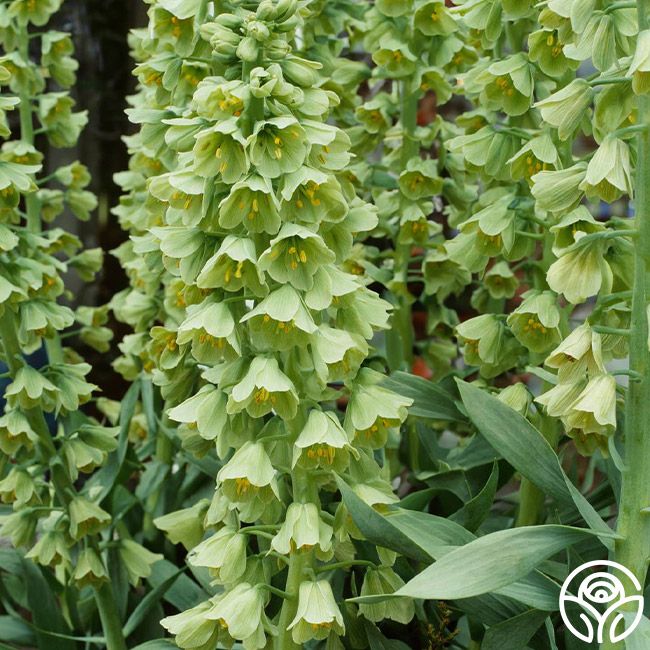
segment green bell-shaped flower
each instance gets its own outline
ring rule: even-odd
[[[271,235],[276,235],[280,227],[279,205],[269,180],[260,176],[252,175],[231,187],[230,194],[219,204],[219,225],[223,228],[230,230],[240,225],[244,226],[248,232],[255,233],[266,232]]]
[[[560,161],[558,153],[552,139],[548,133],[544,133],[531,139],[520,149],[518,153],[509,160],[512,176],[514,180],[526,179],[530,186],[533,184],[532,177],[539,172],[551,169],[557,169],[560,165]]]
[[[616,427],[616,379],[607,373],[592,378],[572,405],[563,419],[569,430],[568,434],[576,440],[576,444],[583,441],[582,436],[588,438],[595,435],[595,445],[607,456],[607,439],[614,434]]]
[[[607,240],[586,240],[584,235],[574,244],[563,251],[561,255],[549,268],[547,272],[547,281],[550,288],[558,294],[563,294],[568,301],[573,304],[579,304],[585,302],[589,297],[597,294],[601,291],[610,292],[613,281],[613,274],[605,256],[608,245]]]
[[[632,77],[632,88],[635,94],[639,95],[647,93],[650,89],[650,29],[646,29],[639,32],[637,38],[635,51],[627,74]]]
[[[29,504],[36,495],[36,486],[33,479],[28,472],[18,468],[13,468],[0,482],[0,499],[3,503],[14,504],[17,509]]]
[[[246,442],[220,470],[217,477],[217,483],[223,493],[230,502],[237,505],[242,521],[252,521],[258,519],[271,502],[278,498],[279,494],[275,476],[276,472],[262,443],[255,442]]]
[[[271,542],[272,549],[283,555],[288,555],[298,550],[307,550],[314,548],[319,559],[325,561],[332,557],[332,541],[333,531],[332,527],[322,521],[317,505],[312,503],[304,503],[294,502],[289,505],[282,526]]]
[[[585,79],[577,78],[569,84],[557,91],[549,97],[536,103],[535,106],[540,110],[542,117],[545,122],[558,129],[558,135],[561,140],[566,140],[572,137],[585,117],[594,97],[594,90]]]
[[[490,65],[483,73],[479,74],[476,81],[485,85],[481,96],[486,107],[492,110],[502,110],[507,114],[513,116],[521,115],[528,111],[533,101],[534,82],[533,69],[525,54],[518,53]]]
[[[399,426],[406,418],[408,414],[408,408],[412,403],[411,398],[406,398],[380,386],[382,375],[369,368],[363,368],[351,386],[351,392],[345,416],[344,425],[346,430],[355,437],[355,442],[363,446],[378,448],[386,444],[389,429]]]
[[[314,276],[316,272],[322,265],[334,262],[336,256],[325,244],[319,235],[306,228],[296,224],[287,223],[283,225],[277,236],[270,242],[269,246],[259,259],[259,265],[260,269],[267,272],[273,279],[282,284],[290,284],[298,290],[310,290],[314,284]]]
[[[160,530],[164,531],[166,535],[173,544],[181,543],[188,550],[190,550],[199,544],[203,538],[204,534],[204,528],[203,521],[207,512],[210,502],[206,499],[202,499],[192,506],[159,517],[154,520],[155,526]]]
[[[423,4],[417,9],[414,15],[414,27],[427,36],[448,36],[460,28],[448,10],[445,4],[442,0],[434,0]]]
[[[13,456],[22,448],[29,449],[33,448],[34,443],[38,442],[38,436],[23,413],[23,412],[17,409],[7,409],[5,413],[0,419],[0,450],[9,457]]]
[[[567,69],[574,69],[578,67],[578,62],[565,56],[563,49],[564,43],[561,41],[558,30],[544,30],[533,31],[528,38],[529,56],[530,60],[536,62],[543,73],[555,78],[559,78],[566,74]]]
[[[233,639],[226,634],[224,639],[224,630],[220,625],[216,625],[214,620],[207,618],[207,614],[213,609],[213,603],[209,600],[178,614],[164,618],[160,621],[160,625],[173,635],[177,646],[186,650],[209,650],[216,647],[220,638],[226,642],[233,643]]]
[[[163,559],[163,555],[157,553],[153,553],[143,546],[132,540],[128,539],[121,539],[118,551],[123,564],[127,572],[128,580],[133,587],[139,587],[141,579],[150,577],[152,572],[152,565]]]
[[[362,336],[340,329],[336,329],[326,325],[320,325],[312,338],[312,350],[314,357],[316,371],[324,383],[336,381],[344,381],[356,375],[363,361],[368,356],[368,345]]]
[[[545,360],[546,365],[558,370],[558,376],[561,383],[571,383],[584,376],[587,372],[592,375],[605,373],[605,367],[602,352],[602,342],[600,334],[593,331],[589,324],[585,322],[573,330]]]
[[[193,152],[194,156],[193,170],[199,175],[205,178],[217,177],[222,179],[224,183],[231,184],[240,180],[248,170],[249,162],[246,153],[246,140],[239,129],[235,118],[228,120],[220,121],[211,128],[200,132],[197,136]]]
[[[523,294],[524,301],[507,317],[507,322],[518,341],[533,352],[546,352],[561,341],[561,336],[559,328],[560,314],[557,304],[557,298],[552,292],[531,290]]]
[[[318,330],[309,311],[304,305],[301,295],[290,285],[284,285],[271,293],[241,319],[242,323],[248,322],[252,338],[260,349],[277,350],[285,350],[297,346],[305,347],[310,341],[312,334]]]
[[[78,540],[82,538],[96,533],[108,526],[111,520],[111,516],[99,506],[85,497],[80,496],[76,496],[71,501],[68,507],[68,512],[70,520],[69,529],[70,534],[73,539]]]
[[[348,212],[348,204],[343,195],[339,184],[334,177],[317,170],[307,167],[301,167],[298,171],[284,177],[281,195],[283,199],[281,210],[285,218],[306,224],[316,224],[323,221],[338,222],[345,218]]]
[[[598,222],[584,205],[581,205],[562,216],[558,223],[551,227],[550,230],[554,235],[554,241],[552,249],[553,253],[559,258],[563,251],[573,245],[584,235],[598,232],[602,232],[606,229],[603,224]]]
[[[431,198],[441,193],[443,185],[443,181],[438,174],[438,166],[436,161],[430,159],[424,160],[417,158],[413,158],[408,161],[405,169],[400,175],[399,180],[399,184],[402,194],[412,201],[416,201],[423,198]]]
[[[61,6],[63,0],[13,0],[9,6],[7,12],[7,17],[12,18],[16,18],[21,25],[25,25],[29,23],[39,27],[43,26],[48,22],[50,18]]]
[[[489,378],[497,376],[506,370],[516,365],[523,351],[520,345],[506,326],[493,314],[484,314],[460,323],[456,328],[457,335],[462,346],[463,355],[467,364],[479,367],[480,373],[483,377]]]
[[[516,276],[511,269],[507,262],[501,261],[492,266],[485,274],[484,279],[485,287],[492,298],[499,300],[505,298],[509,299],[513,297],[519,284]]]
[[[340,472],[348,466],[350,452],[355,453],[350,444],[349,437],[340,424],[335,414],[312,408],[306,423],[294,444],[292,466],[297,464],[308,469],[320,468],[331,469]]]
[[[212,365],[225,358],[237,358],[241,353],[235,326],[235,321],[227,305],[212,298],[208,298],[200,304],[188,306],[185,319],[179,326],[176,340],[178,345],[182,346],[191,342],[192,355],[199,362]]]
[[[245,409],[251,417],[258,418],[274,411],[284,419],[289,420],[296,416],[298,398],[295,387],[289,378],[280,370],[277,360],[273,357],[254,357],[245,376],[233,387],[227,403],[227,410],[229,414],[237,413]]]
[[[367,604],[363,603],[359,605],[359,612],[370,621],[377,622],[388,619],[404,624],[410,623],[415,614],[414,600],[404,597],[396,598],[376,603]],[[381,566],[376,568],[369,568],[365,574],[360,593],[361,597],[388,594],[392,594],[405,584],[404,582],[390,566]]]
[[[59,389],[40,372],[30,366],[22,366],[15,374],[14,378],[5,391],[5,396],[10,406],[17,405],[24,409],[30,409],[40,405],[47,411],[53,410]]]
[[[251,162],[256,168],[259,174],[266,178],[276,178],[282,175],[297,171],[304,163],[309,152],[310,146],[303,128],[294,117],[283,116],[256,123],[253,133],[249,139],[249,154]]]
[[[611,203],[626,194],[633,199],[632,172],[629,146],[622,140],[610,135],[604,139],[588,164],[585,178],[580,185],[580,189],[584,191],[589,199],[593,200],[598,199]]]
[[[208,568],[211,576],[222,584],[228,584],[238,581],[246,569],[247,545],[247,537],[230,526],[225,526],[192,549],[188,556],[188,562],[194,566]]]
[[[25,554],[25,558],[34,560],[43,566],[54,568],[58,566],[69,568],[71,564],[71,558],[68,545],[69,541],[63,533],[54,529],[44,531],[32,548]]]
[[[266,631],[273,632],[274,630],[267,618],[264,609],[269,597],[262,584],[252,585],[246,582],[241,582],[231,589],[211,599],[213,604],[206,617],[216,623],[216,627],[220,626],[226,630],[231,638],[241,641],[244,648],[252,650],[257,650],[266,647]]]
[[[339,636],[345,635],[345,627],[343,617],[336,603],[330,584],[325,580],[301,582],[299,589],[297,611],[295,617],[288,627],[292,632],[292,638],[296,644],[301,645],[313,639],[321,640],[327,638],[332,631]]]
[[[582,199],[583,195],[579,188],[586,175],[587,164],[580,162],[566,169],[539,172],[532,177],[533,185],[531,190],[539,208],[556,213],[564,213],[576,207]]]
[[[230,292],[238,292],[244,287],[257,296],[263,296],[267,289],[262,274],[258,269],[254,242],[250,239],[228,235],[224,239],[216,253],[206,262],[196,281],[197,286],[202,289],[220,288]]]
[[[427,253],[422,263],[425,285],[425,291],[427,295],[436,296],[439,301],[443,301],[452,294],[459,295],[471,282],[471,273],[457,261],[450,258],[444,250],[436,249]]]
[[[71,577],[76,586],[81,589],[85,587],[92,587],[96,588],[109,580],[109,577],[100,554],[93,548],[86,548],[80,551],[74,566],[74,570]]]

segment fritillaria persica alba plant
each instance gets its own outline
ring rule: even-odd
[[[131,156],[129,168],[115,177],[124,193],[114,212],[129,239],[113,252],[128,276],[128,287],[113,296],[109,309],[133,331],[121,339],[114,367],[131,385],[122,404],[95,397],[88,364],[63,341],[79,339],[101,351],[109,350],[108,308],[68,308],[67,271],[91,282],[102,258],[56,225],[64,210],[86,220],[95,206],[87,170],[78,162],[52,168],[48,149],[73,147],[86,120],[69,95],[77,72],[70,35],[46,27],[60,0],[16,0],[0,5],[0,138],[0,324],[6,407],[0,421],[0,498],[5,505],[0,532],[17,550],[1,549],[0,606],[0,642],[65,650],[84,647],[198,650],[324,648],[555,648],[576,646],[558,616],[560,584],[582,562],[608,558],[626,566],[643,584],[650,558],[650,391],[647,294],[650,259],[650,28],[647,2],[591,0],[381,0],[367,2],[149,0],[147,28],[133,30],[130,42],[138,85],[127,112],[138,132],[124,137]],[[622,601],[620,614],[633,614],[631,601]],[[609,639],[603,648],[623,650],[622,643]],[[643,618],[635,642],[650,627]],[[621,575],[628,596],[635,588]]]
[[[154,522],[172,541],[186,545],[189,565],[208,572],[216,588],[212,597],[162,622],[182,648],[198,648],[239,641],[247,648],[290,647],[325,638],[335,648],[347,627],[339,605],[350,566],[368,567],[359,574],[362,593],[390,593],[403,583],[392,568],[394,553],[360,557],[354,542],[361,536],[336,492],[339,479],[371,506],[395,502],[381,450],[405,418],[410,401],[380,386],[381,373],[360,365],[370,356],[369,339],[388,322],[387,304],[344,267],[352,252],[354,233],[369,231],[377,225],[376,210],[356,196],[345,174],[351,144],[345,133],[325,121],[339,97],[320,87],[320,65],[295,54],[296,31],[304,24],[296,2],[233,5],[230,12],[217,13],[210,4],[161,2],[150,9],[150,31],[136,45],[145,53],[138,68],[143,88],[131,117],[143,123],[133,158],[168,149],[165,165],[152,165],[143,200],[135,188],[119,211],[136,235],[119,256],[131,260],[132,287],[114,303],[119,315],[144,330],[137,343],[142,368],[159,388],[182,451],[199,459],[207,456],[218,460],[211,494],[190,495],[187,508],[158,517]],[[406,624],[414,614],[409,599],[395,607],[373,609],[367,619],[377,621],[387,616]],[[159,317],[160,300],[169,305],[160,324],[144,332]],[[340,399],[348,402],[343,418],[335,407]],[[124,350],[135,364],[129,341]]]

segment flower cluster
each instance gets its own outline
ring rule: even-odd
[[[112,303],[117,314],[137,330],[122,343],[120,367],[127,376],[150,375],[165,403],[168,432],[180,447],[179,463],[191,459],[216,468],[208,501],[192,493],[182,509],[159,516],[154,523],[173,540],[190,548],[189,564],[207,569],[215,584],[214,596],[194,608],[162,620],[182,648],[206,648],[239,640],[247,648],[262,648],[274,637],[279,648],[326,638],[335,648],[346,627],[338,602],[345,594],[344,581],[331,579],[340,567],[354,564],[359,533],[337,495],[336,478],[340,475],[369,506],[395,502],[382,450],[406,417],[409,400],[383,388],[381,371],[365,366],[374,332],[387,327],[390,306],[349,270],[355,235],[373,230],[378,222],[375,208],[357,197],[348,177],[351,144],[346,134],[327,121],[339,102],[316,63],[295,50],[296,32],[309,21],[296,1],[230,3],[228,12],[213,9],[210,3],[181,3],[163,0],[151,5],[149,30],[134,33],[132,41],[141,88],[130,116],[143,127],[130,141],[133,169],[119,178],[128,194],[117,211],[132,240],[117,252],[130,274],[131,286]],[[395,589],[400,579],[391,569],[392,558],[363,560],[377,567],[364,589]],[[371,620],[392,615],[392,607],[374,609]],[[413,615],[402,603],[395,617],[405,622]]]
[[[448,150],[462,159],[468,178],[475,178],[481,193],[453,216],[459,232],[444,243],[445,254],[437,259],[439,271],[449,275],[455,262],[458,286],[465,286],[476,273],[484,278],[470,300],[479,314],[456,327],[466,363],[477,367],[485,379],[539,364],[552,349],[560,350],[571,333],[574,308],[596,297],[597,304],[584,326],[600,341],[599,328],[622,330],[629,322],[628,306],[633,250],[624,218],[624,200],[632,198],[631,165],[634,158],[634,93],[639,91],[643,55],[639,53],[631,64],[623,58],[633,53],[637,29],[635,10],[627,5],[591,8],[551,1],[546,6],[507,2],[497,11],[478,11],[482,3],[459,2],[459,21],[470,28],[466,41],[477,62],[458,78],[457,90],[477,107],[457,121],[465,132],[447,142]],[[603,363],[627,354],[625,336],[604,335],[602,358],[588,385],[571,380],[573,400],[564,392],[560,407],[556,398],[568,385],[563,372],[558,375],[558,384],[539,400],[551,417],[561,417],[566,433],[575,439],[584,454],[599,448],[607,455],[607,438],[615,430],[616,384]],[[596,143],[578,155],[572,144],[585,133]],[[580,63],[589,60],[598,72],[587,79],[576,75]],[[593,399],[604,411],[596,416],[597,425],[578,415],[593,410]],[[603,201],[612,205],[607,219],[598,214]],[[549,358],[548,365],[557,369],[554,352]],[[433,288],[455,286],[448,280]]]
[[[102,537],[111,525],[111,515],[101,504],[107,494],[98,481],[87,480],[117,448],[117,427],[105,426],[79,408],[91,400],[96,387],[86,379],[91,368],[76,351],[62,345],[61,334],[77,323],[76,336],[97,350],[105,352],[111,333],[105,326],[107,310],[83,307],[75,311],[63,303],[71,298],[63,279],[72,270],[84,281],[92,280],[103,262],[100,249],[83,249],[81,240],[56,225],[45,227],[65,212],[85,221],[98,204],[94,195],[86,189],[91,179],[86,167],[77,161],[45,170],[47,161],[34,144],[39,134],[51,148],[66,149],[74,146],[87,120],[86,112],[75,112],[70,90],[77,78],[71,35],[45,27],[62,2],[54,0],[17,0],[0,6],[0,40],[3,52],[0,62],[0,83],[3,88],[0,112],[0,238],[0,317],[1,359],[8,376],[0,419],[0,501],[13,507],[11,513],[2,516],[0,534],[49,572],[52,583],[73,593],[90,586],[105,594],[111,591]],[[150,565],[157,557],[126,536],[115,544],[133,583],[150,573]]]

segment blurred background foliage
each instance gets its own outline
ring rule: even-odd
[[[132,75],[133,63],[129,56],[128,35],[130,29],[146,25],[147,4],[131,0],[68,0],[57,14],[51,26],[71,33],[74,40],[76,55],[80,64],[76,97],[78,109],[89,111],[89,125],[83,132],[76,150],[48,150],[45,140],[38,145],[52,167],[58,166],[62,158],[77,158],[87,165],[92,175],[92,184],[88,189],[95,193],[99,200],[99,206],[88,222],[82,222],[72,217],[61,225],[81,238],[87,248],[99,246],[107,252],[117,247],[127,236],[111,213],[111,208],[119,202],[120,189],[113,183],[113,174],[128,168],[128,155],[121,136],[135,131],[124,112],[127,105],[126,97],[135,89],[135,79]],[[69,285],[77,304],[98,305],[107,303],[111,297],[127,284],[126,276],[113,256],[107,253],[104,267],[96,283],[83,284],[71,276]],[[90,380],[103,387],[104,396],[120,400],[126,388],[120,376],[112,370],[111,362],[116,352],[113,346],[110,353],[102,354],[84,346],[83,353],[94,369]],[[123,326],[112,321],[117,341],[121,339]]]

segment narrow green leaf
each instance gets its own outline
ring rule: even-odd
[[[643,616],[640,621],[638,626],[625,641],[625,650],[647,650],[650,646],[650,621],[647,617]],[[635,617],[634,613],[623,613],[627,625],[631,625],[633,622]]]
[[[21,645],[32,646],[36,643],[34,634],[31,628],[22,620],[6,615],[0,616],[0,641],[15,643]]]
[[[75,643],[63,636],[68,630],[57,603],[55,596],[41,572],[40,568],[34,565],[31,561],[23,560],[23,575],[26,587],[29,608],[32,614],[33,625],[37,628],[36,635],[37,643],[39,650],[75,650]]]
[[[471,532],[475,532],[485,520],[490,511],[498,485],[499,474],[498,465],[495,461],[489,478],[485,485],[478,494],[452,515],[450,519],[456,522]]]
[[[559,605],[560,591],[560,586],[550,578],[537,569],[522,579],[495,591],[495,593],[512,598],[525,605],[531,608],[548,612],[557,611]]]
[[[413,399],[413,403],[409,408],[409,414],[417,417],[436,420],[446,420],[463,422],[467,420],[456,407],[454,396],[436,384],[421,377],[401,371],[397,371],[383,381],[382,385],[391,390],[406,397]]]
[[[535,610],[530,610],[515,617],[502,622],[488,629],[481,645],[481,650],[502,650],[506,648],[509,650],[523,650],[547,617],[548,613]]]
[[[439,547],[461,546],[474,540],[475,536],[457,523],[445,518],[427,513],[401,509],[397,508],[388,512],[385,517],[388,522],[416,543],[435,559],[439,556]]]
[[[167,639],[154,639],[156,640],[151,640],[139,645],[131,649],[133,650],[177,650],[178,647],[171,640]]]
[[[555,452],[541,433],[520,414],[488,393],[470,384],[458,380],[459,390],[465,407],[473,423],[495,449],[518,471],[546,493],[561,503],[574,505],[590,528],[598,533],[600,541],[608,548],[613,548],[611,530],[586,499],[572,483],[566,475]]]
[[[157,428],[157,420],[154,402],[154,396],[153,385],[150,379],[141,378],[141,392],[142,408],[145,414],[147,425],[148,433],[150,437],[156,436]]]
[[[125,624],[123,630],[124,637],[127,638],[134,632],[149,613],[164,596],[174,583],[179,576],[186,570],[183,568],[172,574],[148,593],[131,614]]]
[[[166,590],[163,596],[164,600],[172,605],[180,611],[183,611],[191,608],[210,597],[199,585],[186,575],[182,574],[177,576],[170,588]],[[152,573],[148,580],[149,584],[155,589],[173,575],[178,574],[178,568],[173,564],[166,560],[161,560],[152,565]]]
[[[481,537],[445,555],[398,590],[395,594],[419,598],[447,600],[470,597],[494,591],[516,582],[528,574],[543,561],[571,545],[582,541],[594,533],[589,530],[556,525],[541,525],[500,531]]]
[[[122,402],[119,421],[118,448],[110,454],[106,463],[86,484],[88,488],[100,486],[98,500],[102,502],[111,491],[117,479],[125,459],[128,447],[128,433],[131,421],[133,417],[140,392],[141,380],[136,380],[127,391]]]
[[[366,620],[364,620],[364,629],[365,629],[369,644],[371,650],[409,650],[409,646],[402,642],[396,639],[390,639],[384,636],[377,626]]]
[[[370,542],[378,544],[396,551],[410,558],[425,562],[431,562],[434,558],[409,537],[363,501],[341,478],[337,476],[337,483],[345,504],[353,520],[363,534]]]

